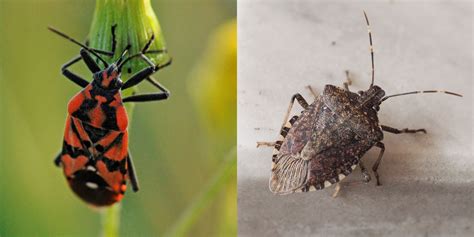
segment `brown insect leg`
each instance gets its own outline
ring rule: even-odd
[[[336,198],[338,195],[340,191],[341,187],[340,183],[336,183],[334,190],[334,193],[332,195],[333,198]]]
[[[384,153],[385,149],[385,147],[383,143],[382,142],[378,142],[374,145],[377,147],[381,148],[381,150],[377,159],[372,168],[373,171],[376,178],[376,184],[377,186],[381,185],[379,179],[379,175],[377,171]]]
[[[288,121],[288,119],[295,101],[296,99],[300,105],[305,109],[309,106],[306,100],[298,93],[297,93],[292,96],[290,103],[284,118],[283,123],[280,130],[280,134],[284,137],[286,136],[287,130],[288,129],[290,129],[286,127],[287,121],[291,124],[295,122],[298,117],[299,116],[293,116],[292,119]],[[277,145],[277,142],[257,142],[257,148],[261,146],[265,146],[274,147]]]
[[[309,85],[307,87],[308,89],[315,99],[316,99],[318,95],[317,94],[313,88]]]
[[[371,178],[370,174],[369,173],[362,162],[363,161],[359,161],[359,167],[360,167],[363,178],[363,180],[355,181],[351,181],[343,183],[346,185],[354,185],[363,183],[367,183],[370,182]],[[338,184],[337,182],[334,188],[334,192],[332,195],[333,198],[336,198],[340,192],[341,188],[342,188],[342,184],[339,182]]]
[[[402,129],[398,129],[383,125],[381,125],[382,130],[388,132],[396,134],[405,133],[413,133],[422,132],[426,134],[428,132],[424,129],[407,129],[409,128]]]
[[[283,121],[283,123],[281,127],[283,129],[288,120],[292,108],[295,100],[297,100],[300,105],[305,109],[309,106],[305,99],[298,93],[293,95],[290,101],[290,103]]]
[[[279,151],[279,147],[276,146],[278,146],[282,144],[282,139],[276,142],[257,142],[257,148],[261,146],[263,146],[276,147]],[[285,126],[281,128],[280,133],[283,138],[285,138],[290,128],[290,126],[289,126],[288,127],[286,123]],[[290,124],[291,125],[295,124],[294,123],[298,118],[298,116],[294,116],[288,121]]]
[[[347,91],[350,91],[349,86],[352,85],[352,81],[350,77],[349,70],[345,70],[346,77],[346,81],[343,83],[344,87]]]
[[[371,178],[370,174],[369,173],[365,167],[365,165],[361,162],[363,161],[359,161],[359,167],[360,167],[363,178],[363,182],[367,183],[370,182]]]
[[[257,142],[257,148],[261,146],[263,146],[274,147],[276,144],[276,142]]]

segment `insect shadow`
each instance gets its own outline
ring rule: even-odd
[[[286,194],[319,190],[337,183],[333,197],[337,196],[340,188],[339,182],[351,173],[356,167],[360,167],[363,178],[362,182],[370,182],[371,176],[361,159],[367,151],[373,147],[380,148],[377,158],[372,166],[372,170],[376,180],[376,186],[381,185],[378,171],[385,149],[383,138],[384,132],[396,134],[413,133],[428,133],[424,128],[416,129],[398,129],[387,125],[379,124],[378,113],[381,104],[388,99],[394,97],[422,93],[442,93],[462,97],[462,95],[448,91],[434,90],[413,91],[386,96],[382,88],[374,84],[374,55],[370,25],[367,15],[364,10],[364,15],[368,31],[371,60],[371,84],[366,91],[353,92],[349,89],[352,82],[349,71],[346,71],[346,79],[342,88],[332,85],[326,85],[321,95],[316,94],[312,88],[308,86],[315,99],[310,105],[299,93],[293,95],[280,131],[280,138],[274,142],[257,142],[257,147],[262,146],[274,147],[272,158],[271,176],[269,182],[269,190],[276,194]],[[300,115],[296,115],[289,119],[295,100],[303,109]]]

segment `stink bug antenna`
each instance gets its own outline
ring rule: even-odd
[[[363,11],[367,26],[367,27],[369,38],[370,47],[369,47],[371,55],[371,72],[372,78],[371,83],[369,88],[371,88],[374,84],[374,54],[373,47],[372,36],[369,21],[367,15],[365,11]]]
[[[53,32],[70,41],[77,45],[78,45],[86,50],[95,56],[102,62],[103,62],[106,67],[108,66],[107,62],[98,55],[98,53],[104,54],[107,55],[112,56],[114,55],[109,52],[95,49],[91,49],[87,46],[83,44],[69,36],[52,27],[48,26],[48,29]]]
[[[443,93],[460,97],[462,97],[462,95],[460,94],[448,91],[432,90],[426,90],[422,91],[415,91],[402,93],[386,96],[381,99],[380,102],[381,103],[389,98],[394,97],[407,95],[423,93]]]

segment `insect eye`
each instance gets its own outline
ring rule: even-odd
[[[117,88],[121,88],[123,84],[121,80],[119,79],[117,79],[115,83],[115,87]]]

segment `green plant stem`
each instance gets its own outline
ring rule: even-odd
[[[187,208],[169,231],[166,232],[164,236],[170,237],[173,236],[185,236],[192,226],[196,223],[197,219],[201,214],[204,210],[204,209],[210,205],[211,201],[215,199],[224,186],[232,177],[235,173],[237,165],[236,152],[236,148],[234,147],[228,152],[223,161],[217,172],[212,178],[206,187],[192,203]]]
[[[119,203],[117,204],[116,204],[111,207],[104,209],[102,215],[102,236],[105,237],[117,237],[119,236],[119,232],[120,214],[121,204]]]
[[[90,42],[90,47],[105,50],[112,50],[112,36],[111,29],[115,26],[115,31],[116,49],[115,54],[112,58],[104,57],[108,64],[112,63],[120,57],[120,53],[129,44],[131,47],[128,53],[132,55],[140,51],[153,35],[155,40],[150,44],[150,49],[154,50],[165,49],[166,47],[158,20],[152,8],[149,0],[97,0],[94,15],[89,34]],[[107,237],[119,237],[120,215],[121,204],[118,203],[113,206],[103,210],[102,215],[102,236]],[[122,72],[121,78],[124,82],[128,80],[130,76],[144,68],[147,64],[140,60],[134,60],[127,63],[124,68],[128,69]],[[157,64],[166,59],[167,53],[149,55],[151,61]],[[129,118],[129,125],[133,114],[133,102],[125,105]],[[122,91],[122,97],[130,96],[138,90],[136,87]]]

